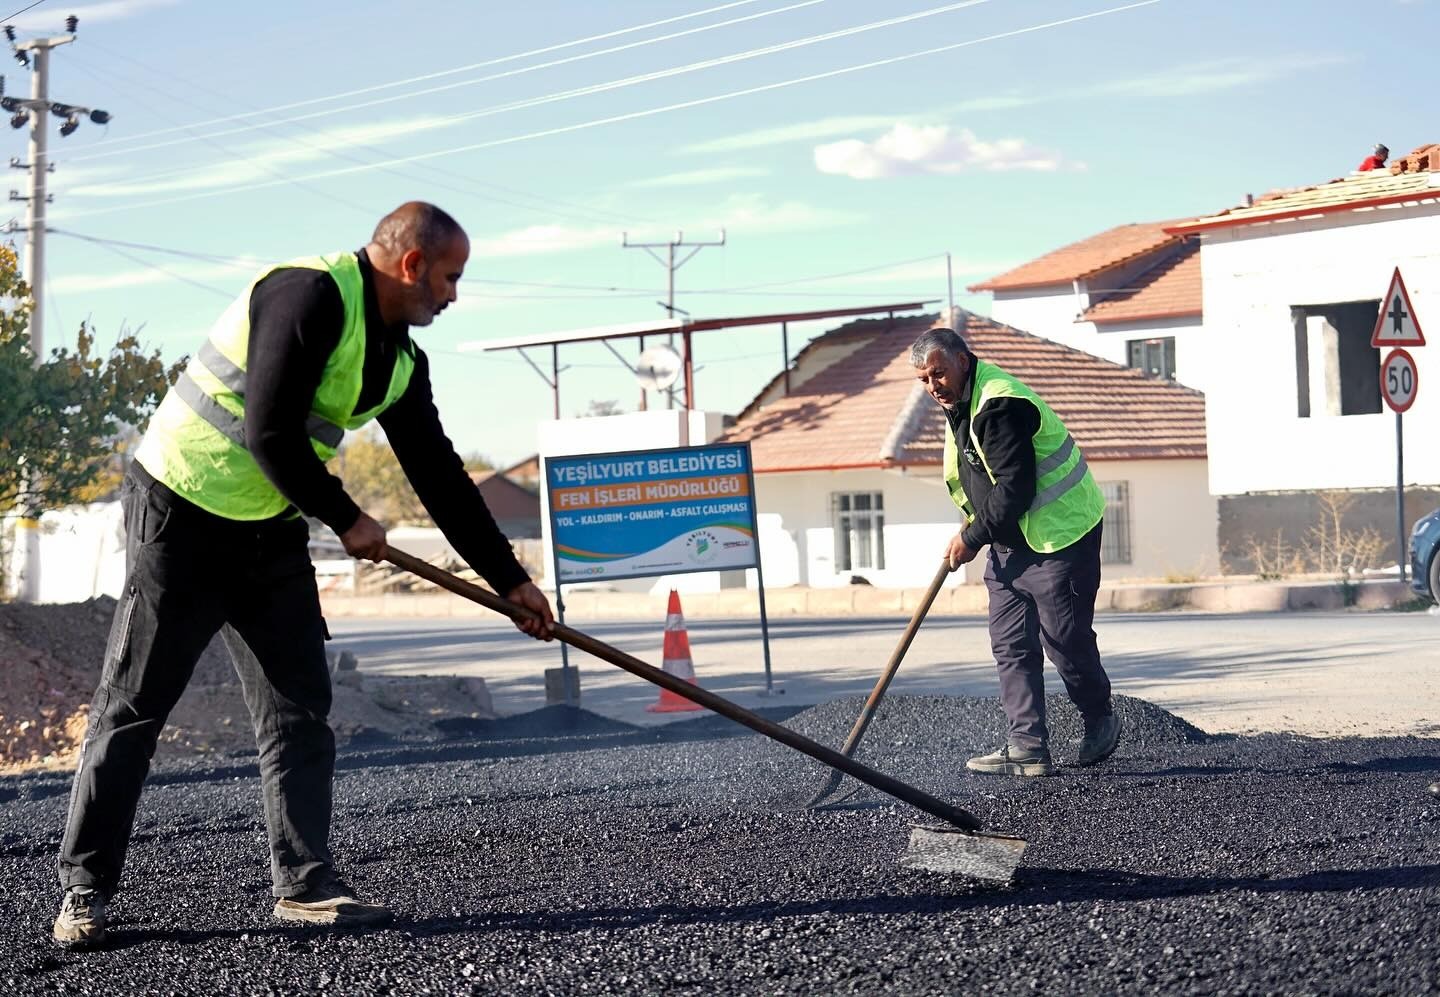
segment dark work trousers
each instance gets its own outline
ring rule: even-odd
[[[327,719],[332,695],[323,643],[326,635],[307,546],[308,528],[302,519],[239,522],[215,516],[131,472],[121,488],[126,528],[127,578],[115,616],[71,794],[68,817],[58,863],[61,886],[87,885],[112,896],[118,888],[140,794],[163,725],[188,683],[199,656],[220,630],[239,674],[257,740],[275,897],[294,896],[330,876],[332,859],[328,844],[335,748]]]
[[[1017,747],[1032,749],[1048,745],[1043,678],[1044,659],[1047,653],[1083,718],[1100,718],[1111,712],[1111,685],[1100,659],[1093,627],[1094,608],[1101,577],[1100,551],[1103,522],[1070,547],[1048,555],[991,545],[984,578],[989,592],[989,630],[998,672],[1002,704],[1009,720],[1008,741]]]

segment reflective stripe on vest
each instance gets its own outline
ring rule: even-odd
[[[1105,498],[1089,472],[1088,463],[1063,423],[1042,399],[1016,378],[992,364],[978,361],[971,401],[970,441],[992,483],[996,479],[974,433],[974,419],[986,402],[1002,397],[1021,397],[1034,405],[1042,418],[1032,441],[1035,450],[1037,492],[1017,524],[1028,544],[1039,553],[1050,553],[1067,547],[1088,533],[1103,517]],[[947,418],[943,473],[949,494],[969,522],[976,514],[961,484],[959,449]],[[1045,482],[1045,477],[1061,473],[1056,480]]]
[[[341,253],[292,261],[262,272],[217,320],[186,370],[157,408],[134,458],[158,481],[197,506],[224,518],[242,521],[263,520],[284,513],[290,504],[272,483],[247,448],[245,434],[246,358],[249,340],[251,293],[258,282],[281,268],[304,268],[328,274],[338,290],[342,307],[342,325],[310,403],[305,428],[316,457],[323,462],[334,455],[346,430],[358,429],[394,404],[407,389],[417,360],[412,343],[401,342],[380,403],[367,411],[356,411],[364,381],[364,360],[368,338],[365,316],[365,283],[356,253]]]
[[[243,420],[234,415],[205,393],[187,373],[182,374],[175,387],[180,396],[202,418],[236,444],[247,449]],[[221,383],[243,401],[245,396],[246,373],[226,357],[207,339],[198,351],[198,358]],[[309,436],[332,449],[338,448],[344,437],[344,429],[318,415],[312,413],[306,420],[306,429]]]

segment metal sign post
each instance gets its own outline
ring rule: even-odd
[[[1386,403],[1395,413],[1397,469],[1396,488],[1397,534],[1397,563],[1400,581],[1405,582],[1407,575],[1407,540],[1405,528],[1404,493],[1403,414],[1413,404],[1418,391],[1418,370],[1414,360],[1404,347],[1424,347],[1425,339],[1400,271],[1396,266],[1382,301],[1371,339],[1371,347],[1393,347],[1380,364],[1380,376],[1382,395]]]

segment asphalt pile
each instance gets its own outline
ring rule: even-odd
[[[38,767],[71,770],[88,721],[88,707],[99,680],[116,604],[114,599],[103,597],[83,603],[34,605],[0,602],[0,774]],[[433,738],[450,724],[461,725],[493,716],[490,699],[479,680],[423,676],[401,678],[363,677],[353,670],[336,672],[330,721],[340,743]],[[254,753],[254,739],[239,680],[218,636],[202,653],[186,691],[172,713],[157,747],[157,759],[178,759],[197,755],[242,756]]]
[[[865,761],[977,812],[991,827],[1026,836],[1032,844],[1014,884],[1000,888],[898,867],[915,811],[871,793],[835,808],[801,812],[790,803],[824,773],[807,759],[714,716],[643,730],[563,707],[477,724],[430,742],[351,748],[340,757],[333,839],[342,870],[363,894],[391,903],[397,922],[369,935],[292,929],[273,925],[258,784],[251,765],[193,758],[159,765],[142,801],[124,888],[112,907],[112,947],[94,954],[61,953],[47,938],[57,901],[53,867],[69,780],[47,772],[0,780],[0,978],[12,993],[651,993],[1431,993],[1440,992],[1440,804],[1423,789],[1440,771],[1440,741],[1210,736],[1147,702],[1119,700],[1126,731],[1116,757],[1097,769],[1064,768],[1056,779],[1009,780],[966,773],[964,755],[999,744],[1004,723],[994,700],[894,696],[888,701],[861,746]],[[770,716],[838,746],[861,704],[850,700]],[[1066,705],[1051,702],[1056,754],[1064,762],[1079,725]]]

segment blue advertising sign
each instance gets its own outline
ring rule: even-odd
[[[739,444],[545,458],[545,474],[553,544],[560,583],[757,567],[757,534],[749,444]]]

